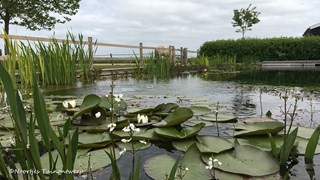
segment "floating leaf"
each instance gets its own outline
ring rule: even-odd
[[[232,149],[233,147],[232,143],[231,143],[227,140],[219,137],[209,136],[200,136],[196,137],[199,143],[196,143],[197,146],[201,152],[202,153],[211,153],[209,154],[216,153],[214,154],[218,153]]]
[[[224,123],[237,122],[237,117],[232,115],[227,115],[218,113],[217,120],[214,114],[204,115],[206,116],[200,116],[200,119],[207,121],[215,122],[217,121],[221,123]]]
[[[149,143],[148,141],[147,144],[144,144],[139,141],[135,141],[134,143],[134,147],[135,151],[142,150],[149,148],[151,145],[150,141]],[[121,142],[117,142],[116,145],[121,149],[127,148],[125,149],[128,150],[132,151],[132,142],[125,143]]]
[[[248,137],[237,138],[239,144],[243,145],[247,145],[255,147],[260,149],[264,151],[271,151],[271,146],[270,141],[268,136],[246,136]],[[308,140],[307,140],[303,138],[297,137],[295,141],[295,147],[297,150],[299,155],[304,155],[307,146]],[[277,148],[279,148],[282,146],[283,142],[283,136],[281,135],[274,135],[272,136],[275,142]],[[315,154],[319,154],[320,152],[320,145],[318,144],[317,143]]]
[[[90,114],[83,114],[80,119],[79,119],[72,121],[73,124],[83,126],[101,125],[105,123],[106,121],[107,113],[104,108],[97,106],[99,107],[95,107],[92,109]],[[97,118],[97,114],[99,114],[98,116]]]
[[[273,134],[274,134],[280,131],[284,128],[284,124],[282,122],[278,122],[275,121],[271,122],[253,122],[245,123],[244,125],[245,129],[240,131],[236,131],[234,134],[235,137],[247,136],[252,135],[267,135],[268,133]]]
[[[189,170],[183,178],[184,180],[205,179],[211,179],[212,177],[209,171],[205,169],[205,165],[202,161],[200,156],[200,152],[195,145],[190,147],[184,156],[181,161],[183,167],[187,167]],[[164,154],[163,155],[159,155],[151,158],[146,161],[144,165],[144,169],[148,176],[154,179],[159,180],[164,179],[166,176],[170,174],[172,168],[176,161],[176,159],[168,155]]]
[[[182,139],[191,137],[195,135],[203,128],[205,124],[203,122],[192,127],[182,127],[181,130],[176,129],[178,128],[173,127],[159,128],[155,128],[155,131],[157,134],[166,138],[173,139]]]
[[[188,139],[185,139],[177,141],[173,141],[172,144],[174,148],[181,151],[186,152],[191,145],[197,142],[196,139],[192,138]]]
[[[145,128],[140,128],[140,132],[138,133],[136,132],[134,133],[132,138],[135,140],[163,140],[163,138],[157,134],[155,133],[155,129],[148,129],[148,130]],[[130,135],[126,132],[121,131],[123,130],[117,130],[112,132],[112,134],[116,137],[122,139],[120,138],[125,138],[129,139],[130,137]]]
[[[211,112],[211,109],[207,108],[208,107],[198,106],[193,106],[189,108],[194,112],[192,113],[196,116],[198,116],[208,114]]]
[[[97,106],[101,103],[101,98],[98,96],[94,94],[89,94],[91,95],[87,95],[84,99],[82,104],[80,108],[80,111],[75,114],[72,119],[76,119],[78,117],[87,113],[91,112],[92,109]]]
[[[153,124],[153,126],[160,127],[165,127],[179,125],[184,122],[191,118],[193,116],[193,112],[188,108],[184,107],[180,107],[175,110],[175,111],[171,113],[164,119],[160,122],[155,124]]]
[[[275,173],[279,171],[279,165],[277,160],[272,156],[270,152],[261,151],[257,148],[249,146],[236,145],[234,150],[228,152],[216,154],[215,158],[222,162],[222,165],[217,168],[221,170],[227,172],[252,176],[262,176],[269,175]],[[208,159],[209,155],[203,159]]]
[[[183,125],[189,126],[193,126],[200,123],[204,123],[205,125],[205,127],[213,126],[215,124],[212,122],[200,120],[189,120],[183,123]]]
[[[89,153],[90,155],[90,160],[91,168],[92,166],[91,172],[93,172],[107,166],[111,164],[110,158],[106,155],[105,151],[110,152],[111,148],[102,148],[104,149],[100,149],[88,152],[88,149],[78,149],[77,153],[74,166],[74,170],[78,170],[78,171],[82,170],[82,173],[86,173],[89,168],[88,169],[88,165]],[[49,172],[49,155],[50,154],[46,153],[40,157],[43,167],[43,169],[48,170],[43,172],[46,174],[50,173]],[[57,165],[56,166],[56,170],[62,172],[62,165],[60,157],[58,157]],[[59,153],[55,150],[51,152],[53,157],[57,157]],[[118,149],[115,149],[116,159],[120,157]]]
[[[111,143],[111,139],[109,135],[110,134],[106,132],[102,133],[85,133],[87,132],[79,134],[78,140],[79,144],[79,148],[82,148],[87,147],[85,148],[94,147],[101,147],[105,146],[110,143]]]

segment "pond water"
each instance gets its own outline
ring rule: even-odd
[[[241,121],[247,118],[264,116],[267,111],[272,111],[272,118],[282,121],[283,116],[278,106],[284,103],[280,96],[286,90],[290,92],[300,92],[303,98],[298,101],[298,109],[294,124],[313,128],[320,124],[320,73],[319,68],[305,69],[294,69],[261,69],[232,73],[220,73],[209,72],[205,74],[198,75],[194,74],[186,74],[168,79],[162,79],[140,80],[130,78],[126,79],[119,79],[115,81],[115,94],[121,93],[127,98],[130,107],[130,97],[138,97],[142,99],[139,103],[138,107],[153,107],[159,103],[178,102],[182,99],[195,98],[204,98],[214,108],[217,102],[223,106],[222,110],[223,112],[236,115]],[[84,96],[88,94],[106,95],[110,90],[111,80],[102,80],[89,85],[78,85],[75,87],[60,87],[57,89],[49,87],[42,91],[46,96],[55,95],[67,95]],[[142,164],[148,158],[158,154],[169,153],[175,156],[182,155],[179,151],[172,150],[169,146],[161,145],[152,145],[149,149],[137,152],[137,155],[141,157]],[[122,176],[127,180],[131,167],[131,155],[127,153],[126,155],[121,157],[118,161]],[[303,157],[300,157],[300,163],[293,167],[291,179],[309,179],[303,161]],[[108,167],[103,171],[95,173],[96,179],[104,179],[109,174],[111,169]],[[207,127],[200,133],[205,134],[215,134],[215,127]],[[315,169],[319,169],[320,159],[318,154],[315,159]],[[149,179],[148,176],[141,171],[141,179]],[[289,103],[294,104],[294,98],[289,98]],[[261,88],[267,89],[259,95]],[[320,178],[320,172],[316,172],[316,176]],[[199,103],[190,101],[188,104]],[[138,104],[132,104],[133,107]]]

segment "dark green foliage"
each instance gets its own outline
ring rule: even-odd
[[[234,10],[234,15],[232,19],[233,21],[232,23],[233,27],[237,27],[239,28],[235,31],[238,33],[242,33],[242,38],[244,38],[244,35],[246,31],[248,31],[252,30],[251,27],[255,24],[259,23],[260,21],[258,18],[258,17],[261,13],[257,11],[256,12],[256,7],[251,7],[252,4],[251,4],[245,9],[241,8],[240,10]]]
[[[8,0],[0,0],[0,17],[3,21],[5,25],[5,32],[9,35],[9,24],[13,24],[17,25],[24,26],[28,29],[33,30],[38,30],[45,29],[50,30],[54,27],[56,23],[64,23],[71,20],[68,16],[74,15],[77,13],[77,9],[81,6],[79,4],[80,0],[72,0],[74,1],[67,0],[51,1],[29,0],[28,1],[24,0],[14,0],[16,1]]]
[[[320,37],[314,37],[294,38],[282,37],[280,38],[254,39],[225,40],[221,40],[206,42],[201,46],[200,50],[200,54],[206,56],[210,59],[218,55],[223,56],[235,56],[238,63],[244,63],[251,59],[255,59],[259,61],[272,61],[295,60],[315,60],[320,59]]]

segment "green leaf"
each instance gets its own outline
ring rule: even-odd
[[[227,140],[219,137],[209,136],[198,136],[196,137],[198,141],[196,144],[201,153],[206,153],[215,154],[232,149],[233,147],[232,143],[231,143]]]
[[[180,107],[175,110],[175,111],[171,113],[164,119],[160,122],[155,124],[153,124],[153,126],[160,127],[166,127],[179,125],[184,122],[191,118],[193,116],[193,112],[188,108],[184,107]]]
[[[280,163],[286,163],[288,160],[290,154],[293,148],[295,140],[296,140],[298,129],[298,127],[296,128],[287,136],[285,141],[284,142],[283,146],[281,147],[280,156]]]
[[[72,136],[71,143],[69,143],[66,155],[66,162],[65,169],[68,170],[72,171],[74,169],[74,165],[76,157],[76,153],[73,153],[77,151],[78,147],[78,138],[79,134],[78,133],[78,129],[76,129]],[[66,174],[66,179],[68,179],[72,180],[74,175],[69,173]]]
[[[134,177],[133,179],[135,180],[139,180],[140,178],[140,157],[138,157],[137,163],[135,168]]]
[[[205,165],[200,157],[201,155],[199,151],[195,145],[192,145],[188,150],[184,156],[181,161],[182,164],[181,164],[184,168],[188,168],[189,170],[183,178],[185,180],[206,179],[210,179],[212,178],[210,172],[205,169]],[[172,168],[176,162],[176,159],[166,154],[162,154],[162,155],[155,156],[146,160],[144,167],[145,172],[152,178],[157,180],[164,179],[171,172]],[[183,173],[186,171],[182,169]],[[176,174],[177,176],[177,171]]]
[[[182,139],[191,137],[195,135],[203,128],[205,124],[203,122],[192,127],[182,127],[181,130],[179,130],[175,127],[157,128],[155,128],[155,132],[159,135],[166,138],[173,139]]]
[[[176,171],[180,161],[181,160],[177,159],[171,170],[169,177],[169,179],[167,180],[175,180],[175,177]]]
[[[147,144],[143,144],[138,141],[133,142],[125,143],[121,142],[117,142],[116,144],[120,149],[124,149],[132,151],[132,144],[130,143],[134,143],[134,147],[135,151],[142,150],[149,148],[151,145],[150,141],[149,143],[148,141]],[[132,141],[134,141],[133,139]]]
[[[196,139],[195,138],[191,138],[189,139],[177,140],[172,142],[173,147],[176,149],[180,151],[186,152],[192,144],[196,143]]]
[[[319,138],[320,132],[320,126],[318,126],[314,131],[314,132],[310,138],[307,145],[305,153],[305,163],[308,164],[313,164],[313,159],[316,149],[318,145]]]
[[[140,132],[137,133],[137,132],[132,135],[133,140],[162,140],[165,138],[163,138],[157,134],[156,133],[154,128],[150,129],[142,128],[140,128]],[[130,135],[126,132],[121,131],[123,130],[116,130],[118,131],[113,131],[112,134],[117,138],[125,138],[129,139],[130,137]]]
[[[271,134],[269,133],[268,135],[269,137],[271,148],[272,155],[276,158],[280,157],[279,156],[280,150],[281,149],[276,146],[275,140]]]
[[[108,156],[111,162],[112,170],[112,171],[111,175],[109,179],[112,180],[116,180],[121,179],[120,174],[120,172],[117,164],[116,159],[113,158],[112,153],[110,153],[106,151],[105,152]]]
[[[81,106],[80,107],[79,113],[78,111],[72,118],[73,119],[75,119],[80,116],[87,113],[91,112],[92,109],[97,106],[101,103],[101,98],[98,96],[94,94],[90,94],[86,96],[85,97]]]
[[[223,114],[218,113],[217,120],[215,116],[216,115],[211,114],[203,116],[200,116],[200,119],[207,121],[215,122],[218,121],[220,123],[226,123],[237,122],[237,118],[236,116]]]
[[[183,123],[183,125],[189,126],[193,126],[200,123],[204,123],[205,125],[205,127],[213,126],[215,124],[212,122],[201,120],[195,119],[197,120],[189,120]]]
[[[193,111],[194,116],[199,116],[209,114],[211,111],[212,110],[207,107],[199,106],[193,106],[189,108]]]
[[[249,122],[244,124],[244,127],[245,129],[238,131],[234,133],[234,137],[250,136],[255,135],[267,135],[268,133],[273,134],[274,134],[280,131],[284,128],[284,124],[280,122],[272,121],[268,121],[262,122],[256,121],[258,122]],[[241,128],[243,128],[242,125]],[[236,128],[237,130],[237,127]]]
[[[263,176],[275,173],[279,171],[279,165],[277,159],[273,157],[271,153],[262,151],[257,148],[249,146],[236,145],[234,150],[223,153],[217,154],[214,158],[219,160],[223,164],[217,168],[226,172],[227,172],[252,176]],[[211,156],[206,156],[205,160],[206,159]]]

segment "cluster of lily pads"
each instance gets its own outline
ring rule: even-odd
[[[209,107],[193,105],[185,108],[180,103],[163,103],[153,107],[141,109],[130,109],[121,95],[98,96],[91,93],[82,99],[63,101],[67,97],[63,96],[54,98],[47,102],[47,109],[50,114],[50,123],[57,129],[65,123],[66,119],[71,118],[74,127],[78,127],[80,131],[78,139],[78,148],[74,169],[79,170],[83,173],[89,170],[87,166],[92,166],[89,171],[95,171],[110,165],[111,161],[104,151],[110,151],[111,145],[115,146],[116,159],[120,158],[124,149],[130,151],[133,147],[123,140],[129,139],[133,142],[145,142],[136,144],[135,150],[143,150],[150,147],[155,142],[171,143],[176,150],[184,152],[184,156],[180,158],[180,163],[187,171],[182,179],[210,179],[214,176],[218,179],[241,179],[251,177],[277,176],[279,169],[279,162],[271,153],[271,146],[268,134],[272,134],[278,147],[282,146],[284,123],[265,118],[258,118],[248,119],[239,123],[236,116],[218,113]],[[177,158],[168,153],[152,157],[144,162],[143,169],[148,176],[154,179],[164,179],[166,174],[169,174]],[[9,116],[2,114],[0,119],[2,147],[10,147],[11,141],[10,131],[13,127]],[[313,129],[299,127],[298,135],[295,145],[298,154],[303,155]],[[222,137],[211,135],[200,135],[204,128],[215,130],[215,123],[223,123],[232,129],[227,136]],[[48,153],[44,153],[40,159],[44,163],[43,168],[49,168],[49,160]],[[131,135],[124,129],[133,125],[140,130]],[[63,167],[59,158],[57,164],[57,169]],[[316,153],[320,153],[319,144],[316,149]],[[51,154],[59,154],[54,149]],[[38,129],[34,133],[39,134]],[[219,163],[215,165],[214,160]],[[25,102],[27,106],[30,102]]]

